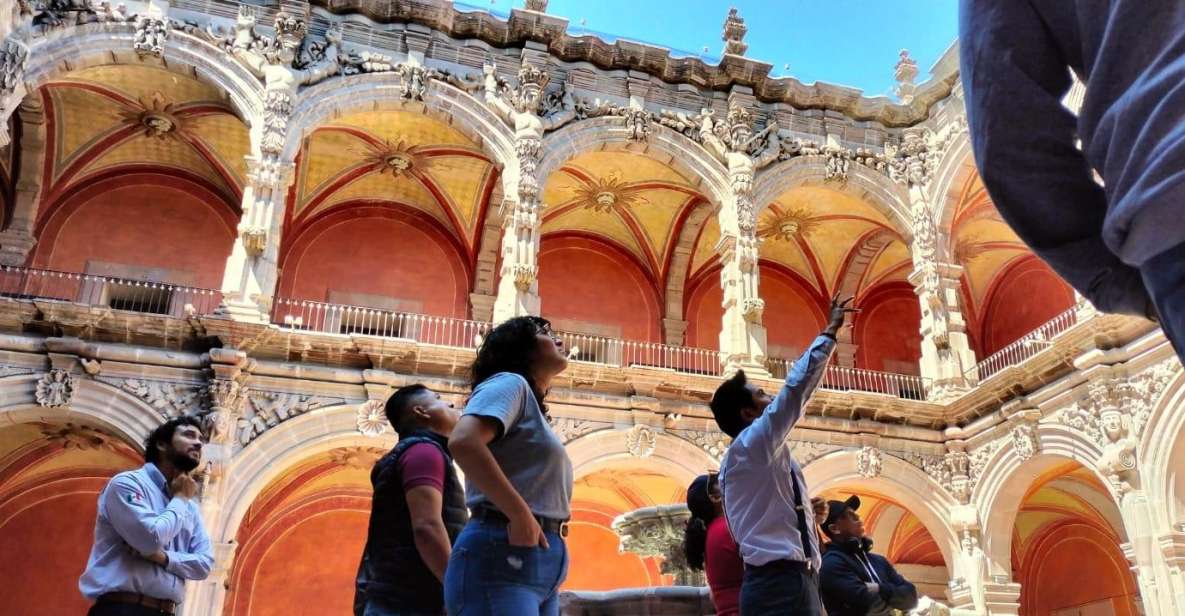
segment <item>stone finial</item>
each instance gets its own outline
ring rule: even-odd
[[[525,0],[525,9],[529,11],[539,12],[542,13],[547,11],[548,0]]]
[[[742,41],[748,29],[743,20],[739,15],[738,9],[734,7],[730,9],[723,26],[722,39],[725,43],[723,53],[727,55],[744,55],[747,50],[748,45]]]
[[[916,90],[915,80],[919,72],[917,61],[911,58],[908,50],[902,49],[899,53],[899,60],[895,66],[894,77],[898,84],[896,88],[895,93],[902,102],[907,104],[912,101],[914,93]]]

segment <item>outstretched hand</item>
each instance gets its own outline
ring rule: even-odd
[[[854,298],[850,297],[841,300],[838,294],[831,299],[829,314],[829,322],[825,331],[833,336],[837,334],[840,328],[844,326],[848,314],[855,314],[860,310],[849,306]]]

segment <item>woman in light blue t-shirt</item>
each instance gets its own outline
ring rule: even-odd
[[[466,477],[466,500],[473,516],[454,545],[444,582],[446,604],[449,615],[472,615],[559,616],[558,589],[566,576],[568,559],[565,543],[573,483],[572,466],[562,443],[549,424],[542,401],[553,378],[565,369],[567,361],[561,340],[552,332],[549,321],[536,317],[517,317],[500,324],[485,337],[472,367],[472,393],[461,418],[450,438],[449,449]]]

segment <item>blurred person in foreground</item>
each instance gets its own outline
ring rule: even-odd
[[[687,490],[687,505],[691,515],[687,522],[683,548],[688,565],[694,570],[701,570],[705,573],[717,616],[738,616],[740,595],[744,571],[744,566],[738,547],[729,530],[723,511],[723,503],[716,473],[710,472],[695,479]]]
[[[1185,354],[1185,2],[1178,0],[960,0],[960,60],[972,146],[985,187],[1004,219],[1041,258],[1100,310],[1157,319],[1180,357]],[[1077,117],[1061,104],[1072,85],[1072,72],[1086,85],[1085,96]]]

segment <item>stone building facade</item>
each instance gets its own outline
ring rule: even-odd
[[[19,554],[0,563],[0,587],[22,609],[81,609],[73,584],[85,558],[98,490],[112,473],[138,464],[140,442],[164,417],[202,415],[211,437],[201,503],[218,555],[214,576],[190,587],[185,614],[262,614],[318,605],[322,613],[345,612],[369,507],[367,470],[395,440],[380,411],[392,388],[419,380],[462,404],[467,364],[488,324],[516,315],[543,314],[561,329],[575,357],[548,397],[554,425],[566,442],[577,473],[569,611],[610,603],[621,613],[699,613],[711,608],[703,591],[668,586],[698,582],[678,561],[679,502],[690,479],[717,466],[728,440],[715,429],[705,403],[722,375],[741,367],[771,388],[823,322],[827,297],[852,294],[861,309],[791,443],[815,492],[860,495],[878,547],[933,598],[978,614],[1185,613],[1185,378],[1163,335],[1150,322],[1100,313],[1083,303],[1009,232],[987,198],[971,158],[953,49],[918,83],[919,67],[904,51],[897,61],[895,98],[771,75],[771,65],[744,56],[746,24],[734,11],[724,20],[722,58],[708,60],[645,44],[583,35],[537,0],[501,16],[447,2],[154,0],[113,5],[83,0],[19,0],[0,6],[0,201],[0,539]]]

